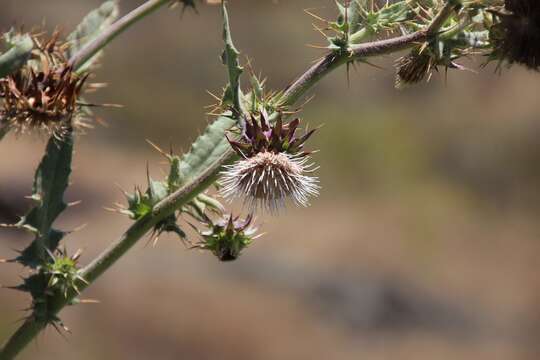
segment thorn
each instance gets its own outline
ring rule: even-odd
[[[75,254],[71,256],[72,260],[77,261],[81,256],[83,252],[83,249],[78,249],[75,253]]]
[[[88,88],[99,89],[104,88],[108,86],[108,83],[104,83],[104,82],[102,83],[92,83],[88,84]]]
[[[311,48],[320,49],[327,50],[328,48],[327,46],[323,46],[310,44],[306,44],[305,46]]]
[[[87,103],[77,102],[77,105],[84,107],[98,107],[117,108],[123,108],[126,106],[119,104],[105,103],[101,104]]]
[[[168,154],[158,146],[148,139],[144,140],[157,151],[168,159],[170,159],[169,154]]]
[[[260,238],[268,234],[266,233],[262,233],[260,234],[259,234],[253,237],[252,240],[255,240]]]
[[[121,212],[116,208],[106,207],[102,207],[103,210],[111,212],[117,213]],[[121,204],[117,203],[114,204],[117,206],[121,206]]]
[[[208,90],[205,91],[212,97],[218,101],[221,102],[221,98],[214,94]]]
[[[385,68],[370,62],[364,59],[360,60],[358,61],[360,61],[379,70],[385,70]]]
[[[78,200],[78,201],[71,202],[66,205],[69,207],[71,207],[76,206],[82,203],[82,200]]]
[[[69,232],[69,233],[73,233],[78,232],[82,230],[88,226],[88,225],[89,224],[85,223],[83,224],[82,224],[70,231]]]
[[[323,29],[322,29],[315,24],[313,22],[312,25],[316,31],[320,33],[325,39],[328,39],[328,36],[324,33]]]
[[[149,187],[151,183],[151,179],[149,169],[149,164],[147,160],[146,165],[146,169],[147,181]]]
[[[317,15],[310,11],[313,10],[318,10],[323,8],[306,8],[308,9],[304,9],[304,12],[309,15],[318,20],[327,24],[329,24],[329,21]]]
[[[80,303],[83,304],[97,304],[102,303],[98,300],[96,299],[84,299],[80,300]]]

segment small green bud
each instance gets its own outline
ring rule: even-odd
[[[234,218],[231,214],[223,217],[216,221],[206,218],[206,224],[207,230],[202,231],[197,229],[203,239],[192,247],[210,251],[221,261],[232,261],[237,259],[240,255],[243,249],[250,245],[258,236],[254,236],[258,229],[251,226],[253,216],[251,215],[244,219],[238,217]]]

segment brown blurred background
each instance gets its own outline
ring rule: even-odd
[[[321,168],[319,174],[324,190],[309,209],[289,209],[277,217],[258,217],[266,234],[235,263],[221,264],[209,254],[187,251],[175,237],[163,237],[156,249],[141,243],[83,295],[102,302],[63,310],[62,317],[74,333],[63,338],[50,328],[22,355],[21,359],[510,359],[540,359],[540,286],[537,275],[540,264],[540,75],[516,67],[497,77],[490,65],[479,74],[451,72],[445,84],[443,74],[435,74],[431,83],[400,91],[393,89],[392,56],[374,60],[384,71],[360,64],[348,89],[344,70],[335,72],[316,87],[316,97],[301,115],[312,126],[325,125],[310,145],[321,150],[315,157]],[[200,13],[162,10],[122,36],[108,48],[95,80],[109,82],[109,87],[92,96],[90,101],[126,104],[126,108],[96,111],[108,123],[79,138],[68,201],[83,200],[82,204],[65,212],[58,226],[67,230],[88,223],[87,227],[67,238],[68,249],[84,248],[86,263],[121,234],[131,221],[102,209],[124,199],[114,183],[126,189],[144,182],[147,161],[154,177],[162,176],[162,159],[144,140],[149,139],[165,148],[186,149],[210,119],[203,108],[214,101],[205,91],[219,92],[227,78],[218,58],[222,47],[219,7],[200,7]],[[253,67],[267,76],[270,88],[281,89],[322,53],[304,45],[324,43],[302,9],[315,8],[319,14],[331,17],[336,13],[332,0],[257,1],[231,0],[230,14],[237,47],[253,60]],[[43,152],[45,138],[8,136],[0,145],[0,223],[12,221],[27,210],[33,172]],[[100,4],[99,0],[1,0],[0,30],[6,30],[12,25],[61,25],[67,34],[87,12]],[[3,289],[0,293],[0,343],[14,330],[30,301],[26,295]],[[10,258],[30,240],[27,236],[1,230],[0,258]],[[17,285],[22,270],[17,265],[2,265],[0,284]],[[143,1],[122,0],[123,14]],[[484,59],[465,62],[477,68]]]

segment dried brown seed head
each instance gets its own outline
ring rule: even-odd
[[[69,131],[85,126],[84,119],[78,100],[88,75],[82,76],[75,73],[72,68],[67,65],[65,54],[66,45],[59,42],[59,33],[55,32],[50,39],[44,40],[39,36],[33,37],[36,46],[30,61],[17,72],[4,78],[0,79],[0,122],[12,127],[16,132],[21,133],[35,129],[51,133],[60,139]]]

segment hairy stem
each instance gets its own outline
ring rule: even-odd
[[[132,25],[158,9],[162,6],[170,2],[170,0],[149,0],[140,6],[116,21],[104,32],[102,34],[79,51],[70,58],[68,64],[76,69],[82,66],[109,43]]]
[[[87,282],[78,284],[81,291],[92,284],[98,277],[113,265],[133,246],[152,229],[157,223],[173,213],[211,185],[217,177],[223,165],[235,160],[235,153],[229,149],[200,175],[156,205],[151,213],[138,220],[114,243],[83,270],[82,274]],[[456,0],[450,0],[441,11],[429,27],[412,34],[391,39],[351,46],[348,53],[334,52],[330,53],[310,68],[286,89],[282,99],[284,105],[289,106],[295,103],[324,76],[341,65],[350,61],[366,57],[390,53],[411,47],[430,38],[436,34],[457,6]],[[29,318],[17,331],[8,342],[0,354],[0,360],[8,360],[14,358],[46,325]],[[56,314],[78,294],[70,293],[67,298],[58,293],[51,306],[52,312]],[[155,6],[166,1],[148,1]]]

